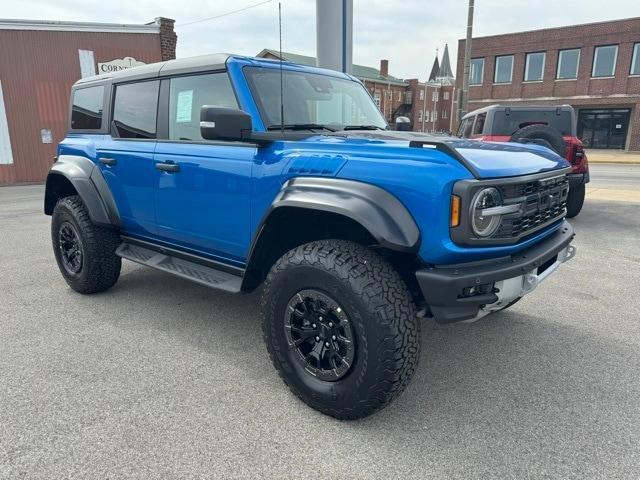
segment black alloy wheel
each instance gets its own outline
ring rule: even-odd
[[[83,247],[81,239],[75,227],[72,223],[66,221],[61,224],[58,233],[58,245],[63,267],[69,274],[76,275],[82,270],[83,262]]]
[[[335,381],[344,377],[349,371],[353,363],[355,348],[353,331],[348,317],[340,305],[326,294],[314,289],[307,289],[296,293],[287,304],[284,321],[285,333],[289,347],[297,353],[297,360],[308,373],[321,380],[328,381]]]

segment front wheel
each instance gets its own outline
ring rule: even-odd
[[[272,268],[265,283],[261,300],[264,338],[271,358],[280,375],[292,391],[310,406],[328,415],[341,419],[355,419],[365,417],[382,408],[400,394],[409,382],[417,367],[420,347],[420,327],[413,302],[405,284],[394,269],[374,252],[358,244],[340,240],[324,240],[303,245],[284,255]]]
[[[582,208],[584,203],[585,197],[585,185],[581,184],[579,187],[570,189],[567,199],[567,217],[572,218],[578,215]]]

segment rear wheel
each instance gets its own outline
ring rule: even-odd
[[[572,218],[578,215],[582,208],[584,203],[585,197],[585,186],[586,185],[582,184],[578,187],[570,189],[567,199],[567,217]]]
[[[53,211],[51,230],[54,254],[60,270],[68,285],[76,291],[85,294],[100,292],[106,290],[115,284],[119,276],[121,267],[121,259],[114,253],[120,242],[119,236],[115,231],[94,225],[91,221],[85,206],[79,196],[69,196],[59,200]]]
[[[324,240],[303,245],[284,255],[273,267],[266,280],[261,299],[264,338],[271,358],[280,375],[292,391],[311,407],[339,419],[355,419],[365,417],[384,407],[404,390],[416,369],[419,357],[419,322],[412,299],[403,281],[391,266],[371,250],[355,243],[339,240]]]

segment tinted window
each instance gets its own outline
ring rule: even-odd
[[[509,83],[512,81],[513,61],[513,55],[507,55],[505,56],[500,56],[496,57],[495,72],[495,76],[494,83]]]
[[[566,110],[562,110],[557,114],[555,108],[547,111],[538,111],[534,110],[528,111],[517,111],[511,110],[508,115],[505,111],[496,111],[494,114],[493,122],[490,134],[495,135],[511,135],[520,128],[532,124],[542,124],[551,126],[557,129],[564,135],[572,135],[572,116],[570,111]]]
[[[572,49],[568,50],[562,50],[559,52],[557,73],[557,79],[573,79],[577,78],[578,68],[580,56],[580,49]]]
[[[475,117],[468,117],[470,118],[463,119],[460,125],[458,133],[459,136],[465,138],[469,138],[471,134],[474,118]]]
[[[483,132],[484,127],[487,114],[485,113],[481,113],[476,116],[476,119],[475,124],[473,130],[473,134],[476,135],[481,135]]]
[[[604,46],[596,47],[594,54],[594,58],[592,74],[593,77],[600,77],[613,76],[615,72],[616,59],[617,55],[617,45],[611,45],[609,46]]]
[[[71,119],[71,129],[100,129],[102,125],[102,117],[104,93],[103,85],[75,90],[73,97]]]
[[[169,138],[179,140],[202,140],[199,123],[200,119],[200,108],[205,105],[229,108],[239,108],[229,79],[226,72],[193,76],[172,78],[170,86],[169,119]]]
[[[525,68],[525,72],[524,81],[538,81],[543,79],[543,75],[545,62],[545,52],[539,52],[537,53],[531,53],[526,55]]]
[[[142,82],[116,86],[113,116],[112,135],[122,138],[156,138],[156,120],[159,86],[159,81]]]
[[[640,75],[640,43],[636,43],[634,46],[632,57],[631,72],[629,72],[633,75]]]
[[[483,79],[484,67],[484,58],[478,58],[476,59],[472,59],[470,63],[470,74],[469,83],[472,85],[478,85],[482,84]]]

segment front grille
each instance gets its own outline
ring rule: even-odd
[[[569,188],[569,183],[566,175],[552,177],[523,183],[507,184],[499,186],[503,199],[504,204],[512,204],[517,203],[521,205],[520,212],[504,216],[500,226],[492,238],[499,239],[516,238],[524,236],[542,226],[562,217],[565,213],[567,195]]]

